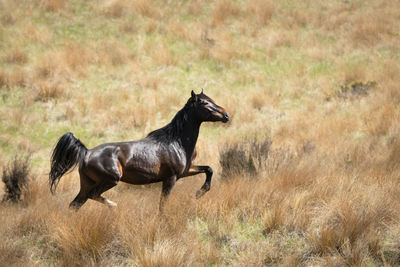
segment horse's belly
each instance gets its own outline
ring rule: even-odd
[[[131,184],[139,185],[148,184],[154,183],[162,181],[162,179],[158,178],[155,174],[142,172],[138,170],[125,170],[121,178],[121,181],[124,182]]]

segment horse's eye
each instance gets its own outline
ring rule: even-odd
[[[200,99],[199,102],[199,104],[203,105],[207,103],[206,101]]]

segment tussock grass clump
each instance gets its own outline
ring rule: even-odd
[[[8,166],[4,167],[2,175],[2,180],[5,185],[5,193],[3,196],[3,202],[13,202],[15,203],[20,201],[24,190],[28,190],[29,175],[30,171],[29,157],[22,157],[20,158],[16,157],[10,162],[9,162]]]
[[[8,79],[7,75],[4,71],[0,71],[0,88],[6,87],[7,85],[7,79]]]
[[[44,10],[53,12],[57,12],[63,8],[67,2],[67,0],[42,0],[38,2],[41,4],[39,4]]]
[[[39,81],[34,88],[36,93],[35,100],[38,101],[46,102],[52,99],[56,99],[62,96],[64,89],[60,81],[50,80],[46,81]]]
[[[253,1],[249,1],[247,9],[249,14],[256,22],[259,26],[263,26],[267,25],[270,21],[274,13],[276,8],[274,2],[269,0],[251,0]]]
[[[6,88],[19,87],[25,87],[27,83],[28,77],[27,79],[27,74],[25,70],[19,67],[18,67],[11,71],[4,71],[0,70],[0,88],[2,87]]]
[[[145,17],[154,18],[160,18],[162,14],[161,13],[160,8],[157,1],[140,0],[136,1],[118,0],[111,0],[109,1],[104,1],[104,2],[100,9],[100,12],[105,14],[111,17],[118,18],[122,17],[125,15],[140,15]]]
[[[52,99],[56,99],[61,97],[64,93],[64,89],[61,81],[53,79],[49,79],[51,80],[38,81],[35,86],[34,88],[35,96],[34,100],[39,101],[46,102]]]
[[[345,99],[354,98],[365,96],[367,96],[372,89],[376,88],[377,85],[375,81],[370,81],[366,82],[360,81],[355,81],[357,82],[348,83],[350,84],[340,86],[340,90],[336,92],[336,96],[339,98]]]
[[[380,260],[379,252],[383,245],[380,231],[384,230],[391,222],[395,216],[395,210],[390,206],[389,201],[379,197],[375,197],[371,195],[368,197],[357,195],[355,196],[345,195],[338,198],[334,197],[328,207],[322,207],[325,211],[325,216],[320,216],[321,221],[318,222],[319,226],[318,230],[308,235],[311,252],[319,255],[335,253],[342,255],[347,264],[356,265],[362,264],[366,255],[372,255]],[[364,188],[365,191],[371,192],[371,188]],[[378,191],[375,187],[373,190]]]
[[[80,216],[77,214],[72,214],[68,218],[64,218],[64,223],[57,221],[55,222],[58,226],[52,236],[53,242],[57,243],[62,262],[68,262],[70,266],[76,265],[80,260],[81,262],[94,263],[99,262],[102,258],[107,247],[106,246],[113,241],[113,235],[116,233],[112,226],[117,224],[118,215],[107,210],[104,210],[96,212],[87,212]],[[80,258],[76,258],[78,254]]]
[[[240,14],[240,10],[236,3],[231,1],[223,0],[221,0],[216,2],[213,12],[212,17],[215,24],[220,24],[224,22],[228,18],[232,16],[236,16]]]
[[[28,62],[28,57],[26,53],[21,49],[18,47],[17,47],[7,54],[3,56],[3,60],[8,63],[13,64],[24,64]]]
[[[245,173],[252,175],[255,175],[266,163],[270,151],[270,147],[272,143],[270,139],[267,138],[262,141],[253,140],[252,142],[248,143],[247,142],[233,143],[226,144],[224,148],[220,152],[220,164],[222,168],[221,177],[225,179],[228,178],[232,178],[238,175]]]

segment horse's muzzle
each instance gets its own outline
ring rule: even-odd
[[[230,120],[230,116],[226,111],[223,115],[223,120],[221,121],[225,123],[228,122]]]

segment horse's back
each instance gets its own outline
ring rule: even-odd
[[[105,171],[119,175],[122,181],[134,184],[144,184],[158,182],[162,180],[162,178],[175,175],[180,176],[187,168],[187,161],[185,152],[178,143],[174,142],[166,143],[160,142],[151,138],[144,138],[136,141],[124,142],[106,143],[95,147],[89,150],[85,159],[83,168],[89,173],[97,170],[104,169]]]

